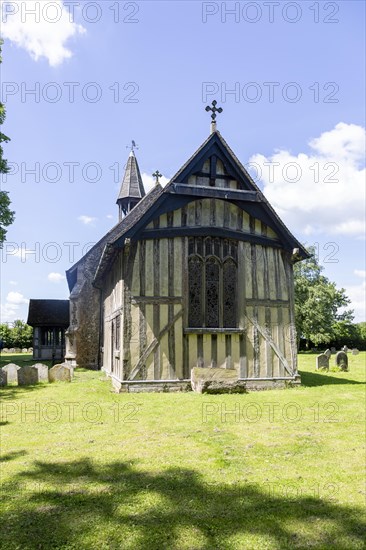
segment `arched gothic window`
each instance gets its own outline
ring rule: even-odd
[[[188,322],[190,328],[237,328],[237,242],[232,240],[208,237],[204,238],[198,237],[190,237],[189,242],[188,272],[189,292],[189,309]]]

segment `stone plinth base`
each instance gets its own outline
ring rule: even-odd
[[[191,374],[191,379],[192,389],[198,393],[246,393],[246,382],[238,380],[237,371],[233,369],[211,368],[199,368],[197,367],[192,369]]]
[[[285,388],[296,386],[301,384],[301,380],[299,375],[285,377],[269,378],[254,378],[238,379],[236,370],[230,369],[194,368],[191,374],[192,378],[183,380],[144,380],[122,381],[110,373],[102,369],[107,378],[111,379],[113,390],[117,393],[156,392],[176,392],[189,391],[193,390],[199,393],[245,393],[248,391],[256,391]]]

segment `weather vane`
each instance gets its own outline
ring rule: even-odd
[[[133,153],[134,149],[138,149],[139,148],[136,144],[134,140],[132,140],[131,145],[127,145],[126,148],[130,149]]]
[[[159,183],[159,178],[163,176],[162,175],[159,171],[160,170],[156,170],[155,173],[152,174],[153,177],[155,177],[155,184],[158,185]]]

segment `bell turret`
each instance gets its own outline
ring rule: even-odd
[[[119,194],[116,202],[117,202],[119,209],[119,222],[124,218],[141,199],[141,198],[145,196],[145,192],[138,164],[132,147],[127,163]]]

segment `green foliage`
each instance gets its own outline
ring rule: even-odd
[[[14,212],[10,210],[10,206],[11,202],[8,195],[8,192],[4,191],[0,191],[0,247],[4,241],[6,237],[7,232],[5,228],[12,224],[14,220]],[[10,138],[4,134],[0,131],[0,174],[8,173],[9,169],[7,162],[7,160],[3,158],[3,148],[2,144],[10,141]],[[0,102],[0,130],[4,123],[6,114],[4,105]],[[1,51],[1,47],[3,42],[4,41],[0,40],[0,63],[2,62]]]
[[[361,322],[361,323],[356,324],[358,332],[360,338],[366,343],[366,322]]]
[[[27,324],[20,320],[15,320],[12,327],[10,327],[6,324],[0,324],[0,337],[3,341],[3,346],[6,348],[28,348],[32,346],[32,341],[33,329]]]
[[[360,350],[366,350],[366,323],[352,324],[343,320],[341,320],[336,322],[333,326],[333,338],[331,343],[338,349],[345,345],[350,348],[356,347]]]
[[[12,344],[12,331],[10,327],[6,324],[1,324],[0,327],[0,339],[3,343],[3,347],[9,347],[7,348],[13,347]]]
[[[326,277],[321,274],[323,267],[319,265],[318,261],[315,255],[315,248],[311,246],[308,250],[312,256],[308,259],[294,265],[295,293],[295,315],[298,338],[302,337],[315,344],[328,343],[335,338],[336,330],[340,330],[341,326],[335,324],[341,321],[345,324],[350,324],[353,318],[353,310],[347,310],[342,313],[337,312],[339,309],[348,305],[350,301],[346,295],[344,289],[337,289],[335,284]]]

